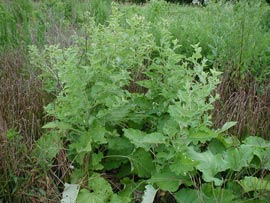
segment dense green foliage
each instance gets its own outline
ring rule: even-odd
[[[270,11],[268,7],[263,4],[256,2],[241,2],[234,4],[209,4],[206,8],[184,6],[182,7],[176,7],[161,0],[160,2],[148,4],[140,13],[145,16],[147,20],[151,21],[152,31],[153,35],[158,39],[161,35],[159,32],[159,26],[157,22],[161,20],[166,20],[169,24],[168,29],[179,42],[182,46],[178,49],[180,53],[192,54],[192,49],[189,45],[199,43],[203,50],[203,55],[207,57],[214,66],[224,71],[229,71],[242,77],[249,75],[262,82],[268,80],[268,76],[270,64],[269,57],[269,43],[270,35],[268,31],[268,16]]]
[[[207,57],[209,67],[213,67],[225,73],[220,91],[222,100],[215,114],[216,115],[215,122],[218,127],[228,119],[227,115],[230,114],[230,118],[238,121],[240,128],[236,127],[233,132],[243,136],[247,134],[256,134],[261,136],[268,137],[270,127],[267,123],[269,115],[268,107],[269,77],[270,63],[269,50],[269,44],[270,34],[268,25],[270,8],[264,2],[252,1],[249,2],[243,1],[232,3],[209,3],[206,7],[182,6],[177,6],[161,1],[153,1],[142,8],[125,6],[121,7],[127,16],[131,12],[135,12],[145,16],[146,20],[151,22],[151,33],[155,36],[157,44],[161,35],[159,21],[166,21],[168,24],[168,29],[172,34],[178,40],[181,47],[177,49],[177,53],[183,53],[190,55],[193,51],[190,45],[199,43],[202,48],[202,55]],[[236,105],[241,102],[243,105]]]
[[[152,27],[144,17],[135,14],[123,21],[123,13],[114,7],[107,25],[97,25],[89,14],[83,26],[87,37],[76,37],[74,45],[67,48],[60,48],[56,46],[50,46],[39,52],[35,47],[31,47],[32,64],[43,70],[42,78],[46,85],[47,90],[57,93],[57,99],[46,107],[47,113],[57,119],[43,127],[51,130],[38,141],[39,148],[35,151],[36,156],[47,162],[52,160],[61,148],[67,148],[68,159],[73,168],[69,182],[80,185],[81,189],[77,198],[78,203],[90,202],[134,202],[134,192],[146,189],[143,201],[153,198],[158,190],[169,191],[178,202],[238,202],[253,198],[257,201],[264,201],[268,199],[269,183],[265,176],[270,168],[269,152],[270,144],[260,138],[248,138],[241,143],[232,137],[227,138],[222,134],[236,123],[226,123],[221,130],[213,130],[209,111],[217,97],[211,94],[219,82],[220,73],[206,65],[208,61],[201,56],[201,48],[197,45],[192,46],[194,52],[186,56],[178,53],[179,43],[169,31],[169,24],[165,21],[156,21],[155,24],[159,29],[160,34],[158,40],[152,33]],[[117,171],[114,178],[120,184],[120,188],[115,187],[113,182],[103,174],[112,174]]]
[[[248,137],[251,132],[269,138],[270,124],[268,110],[269,99],[270,41],[269,6],[260,1],[210,1],[204,6],[171,4],[167,2],[188,3],[192,1],[136,0],[132,1],[90,0],[46,0],[42,1],[21,0],[0,2],[0,155],[0,202],[54,202],[75,200],[79,203],[158,202],[204,202],[208,203],[217,202],[266,202],[269,198],[270,142],[258,137]],[[227,131],[237,126],[243,130],[245,138],[241,139],[241,134],[229,135]],[[222,99],[221,103],[228,107],[223,113],[216,107],[219,97],[219,92]],[[252,95],[244,91],[234,101],[235,91],[251,89]],[[2,133],[2,119],[10,130]],[[220,117],[225,117],[217,128],[214,124]],[[243,112],[233,109],[233,102]],[[245,124],[234,122],[244,118]],[[230,97],[224,100],[224,91]],[[46,118],[42,108],[45,104]],[[245,113],[245,105],[250,107]],[[212,112],[218,110],[218,116]]]

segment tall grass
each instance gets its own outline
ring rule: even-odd
[[[95,18],[96,23],[105,24],[109,17],[111,10],[111,4],[112,0],[102,0],[104,1],[96,0],[92,0],[90,4],[91,6],[91,11]]]
[[[14,47],[34,43],[39,45],[44,43],[45,31],[45,26],[42,17],[39,12],[36,12],[33,2],[30,0],[20,0],[16,1],[6,2],[8,3],[2,2],[0,4],[0,48]]]

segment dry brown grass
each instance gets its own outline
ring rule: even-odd
[[[52,174],[45,169],[42,168],[38,163],[38,161],[34,160],[31,156],[31,150],[24,143],[21,135],[16,135],[13,139],[9,139],[8,142],[1,143],[1,154],[2,158],[0,168],[1,173],[0,178],[0,199],[4,200],[4,202],[21,203],[38,203],[43,202],[54,203],[59,202],[59,194],[58,185],[54,181]]]
[[[35,74],[27,72],[26,66],[28,65],[26,57],[26,53],[21,50],[17,50],[13,51],[7,52],[0,56],[0,99],[0,111],[5,122],[6,122],[8,129],[16,129],[20,134],[27,135],[25,138],[29,144],[32,144],[34,140],[41,135],[41,127],[46,121],[43,110],[43,106],[48,103],[49,99],[48,95],[42,90],[42,84]]]
[[[230,121],[237,121],[237,125],[230,130],[230,133],[237,136],[241,139],[248,135],[257,135],[269,140],[270,124],[270,96],[268,92],[265,84],[265,89],[262,93],[258,93],[259,88],[263,85],[258,84],[255,80],[250,77],[248,77],[238,81],[232,80],[229,73],[225,74],[220,85],[218,86],[217,91],[220,95],[220,100],[215,103],[215,108],[213,114],[213,120],[216,127],[221,127],[225,122]]]
[[[0,142],[0,201],[16,203],[23,202],[59,202],[59,198],[58,183],[54,183],[53,175],[51,171],[40,166],[38,160],[33,159],[31,153],[35,145],[35,141],[42,135],[42,126],[47,120],[43,110],[43,106],[48,103],[51,97],[42,90],[42,84],[35,73],[29,70],[26,52],[18,49],[18,50],[7,51],[0,55]],[[6,131],[11,129],[15,132]],[[13,135],[12,138],[6,136]]]

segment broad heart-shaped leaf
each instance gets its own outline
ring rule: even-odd
[[[140,177],[144,178],[148,178],[152,175],[151,174],[155,167],[153,163],[153,160],[150,153],[141,148],[139,148],[132,154],[129,157],[131,163],[131,167],[132,171]]]
[[[218,135],[219,134],[205,126],[202,126],[197,129],[195,128],[191,128],[189,131],[189,133],[188,140],[194,143],[194,144],[198,144],[198,142],[204,143],[213,139],[214,137],[215,139]]]
[[[175,192],[179,187],[181,184],[185,184],[185,183],[189,184],[190,182],[190,178],[188,177],[177,175],[170,170],[169,168],[166,168],[162,170],[154,173],[148,183],[155,184],[161,189],[165,191]]]
[[[270,181],[262,179],[258,179],[257,177],[247,176],[242,180],[238,181],[238,182],[241,186],[243,189],[245,193],[252,191],[261,191],[259,190],[269,191],[270,193]]]
[[[215,177],[216,174],[227,169],[228,169],[228,165],[226,161],[222,156],[221,154],[214,155],[211,151],[208,150],[208,151],[201,153],[196,152],[193,148],[189,147],[187,152],[191,159],[192,159],[199,162],[200,163],[196,166],[196,170],[197,169],[203,173],[203,179],[207,182],[209,182],[214,181],[214,182],[216,186],[220,186],[223,182],[223,181]]]
[[[75,184],[69,184],[65,183],[64,186],[65,186],[62,197],[61,202],[62,203],[76,203],[76,200],[79,192],[80,186],[81,185]]]
[[[111,198],[113,194],[112,188],[111,187],[109,183],[102,177],[98,174],[93,174],[89,179],[88,183],[88,187],[92,190],[91,191],[84,189],[80,190],[77,200],[77,203],[103,203],[108,202]]]
[[[237,147],[230,149],[224,153],[223,154],[224,159],[227,161],[227,165],[230,169],[235,171],[239,171],[244,167],[250,166],[249,165],[250,163],[253,158],[253,148],[248,146],[242,145],[241,146],[237,148]]]
[[[142,203],[153,203],[155,196],[158,190],[156,189],[151,185],[146,185],[143,197],[142,198]]]
[[[150,148],[150,147],[156,144],[158,144],[165,143],[166,137],[160,133],[155,133],[147,134],[139,130],[133,129],[125,129],[124,132],[124,134],[130,141],[132,143],[138,148],[144,148],[147,152]]]
[[[254,155],[259,158],[260,162],[258,165],[258,163],[254,165],[255,169],[257,167],[261,168],[262,167],[266,169],[270,170],[270,155],[269,157],[270,151],[270,142],[268,142],[261,138],[260,137],[250,136],[251,137],[247,137],[243,142],[244,143],[243,146],[246,146],[252,149]]]
[[[245,145],[249,146],[254,147],[269,148],[270,146],[270,142],[268,142],[262,138],[260,137],[252,136],[250,136],[246,138],[243,142]]]
[[[199,164],[199,162],[197,161],[195,161],[188,157],[189,156],[185,153],[178,153],[173,159],[172,164],[170,166],[171,171],[177,174],[178,175],[186,175],[187,172],[192,171],[193,171],[195,166]]]

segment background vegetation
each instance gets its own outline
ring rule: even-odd
[[[49,0],[43,1],[17,0],[19,1],[0,1],[0,175],[0,202],[59,202],[67,183],[79,184],[81,188],[77,202],[88,202],[84,199],[106,198],[99,202],[139,202],[143,201],[170,202],[265,202],[269,197],[269,145],[270,111],[269,107],[270,39],[270,6],[264,1],[210,1],[202,6],[195,6],[186,1],[174,1],[183,5],[177,5],[164,1],[123,1],[73,0],[63,1]],[[251,135],[260,137],[247,137]]]

